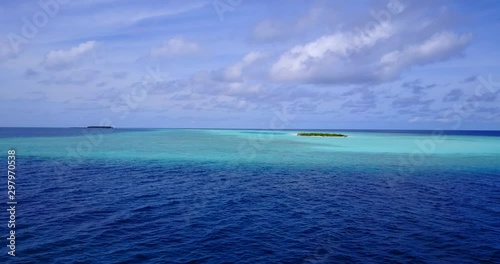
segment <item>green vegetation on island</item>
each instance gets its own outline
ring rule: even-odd
[[[335,133],[317,133],[313,132],[311,133],[298,133],[297,136],[305,136],[322,137],[348,137],[347,135]]]
[[[108,129],[113,129],[113,127],[111,126],[87,126],[87,128],[93,128]]]

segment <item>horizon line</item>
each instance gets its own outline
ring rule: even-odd
[[[272,130],[276,131],[283,130],[344,130],[348,131],[365,130],[375,130],[398,131],[496,131],[500,132],[500,130],[494,129],[419,129],[397,128],[284,128],[280,129],[264,128],[234,128],[200,127],[116,127],[112,126],[112,129],[189,129],[210,130],[208,129],[217,130]],[[0,126],[0,128],[49,128],[72,129],[80,129],[82,128],[87,129],[87,126],[72,126],[64,127],[56,126],[52,127],[30,126]]]

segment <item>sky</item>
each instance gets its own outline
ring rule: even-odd
[[[73,127],[104,124],[120,127],[292,129],[296,128],[349,129],[423,129],[500,130],[500,33],[500,2],[493,0],[471,1],[361,0],[357,1],[337,0],[230,0],[142,1],[120,0],[23,0],[25,1],[0,1],[0,127]]]

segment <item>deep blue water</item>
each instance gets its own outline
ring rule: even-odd
[[[17,189],[18,193],[16,259],[7,256],[6,248],[0,252],[0,262],[5,263],[500,263],[500,162],[498,155],[431,155],[428,162],[403,175],[398,174],[398,154],[388,153],[333,152],[329,162],[290,162],[285,158],[280,162],[234,162],[230,160],[178,160],[159,158],[138,159],[89,158],[67,161],[64,157],[23,154],[21,147],[17,159]],[[64,173],[57,173],[52,167],[56,160],[72,164]],[[6,237],[7,214],[1,213],[0,218],[2,236]],[[137,130],[137,136],[144,142],[146,134]],[[6,175],[6,167],[1,167],[1,174]],[[288,152],[271,149],[286,156]],[[124,141],[123,152],[130,145]],[[7,156],[2,148],[2,160]]]

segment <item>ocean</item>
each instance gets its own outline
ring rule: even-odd
[[[0,263],[500,263],[500,131],[437,131],[327,130],[347,134],[348,138],[298,137],[299,130],[142,129],[22,128],[0,128],[0,159],[4,160],[1,170],[4,189],[1,196],[4,209],[0,216],[0,231],[3,241]],[[8,150],[15,150],[15,257],[9,255],[9,223],[8,168]]]

